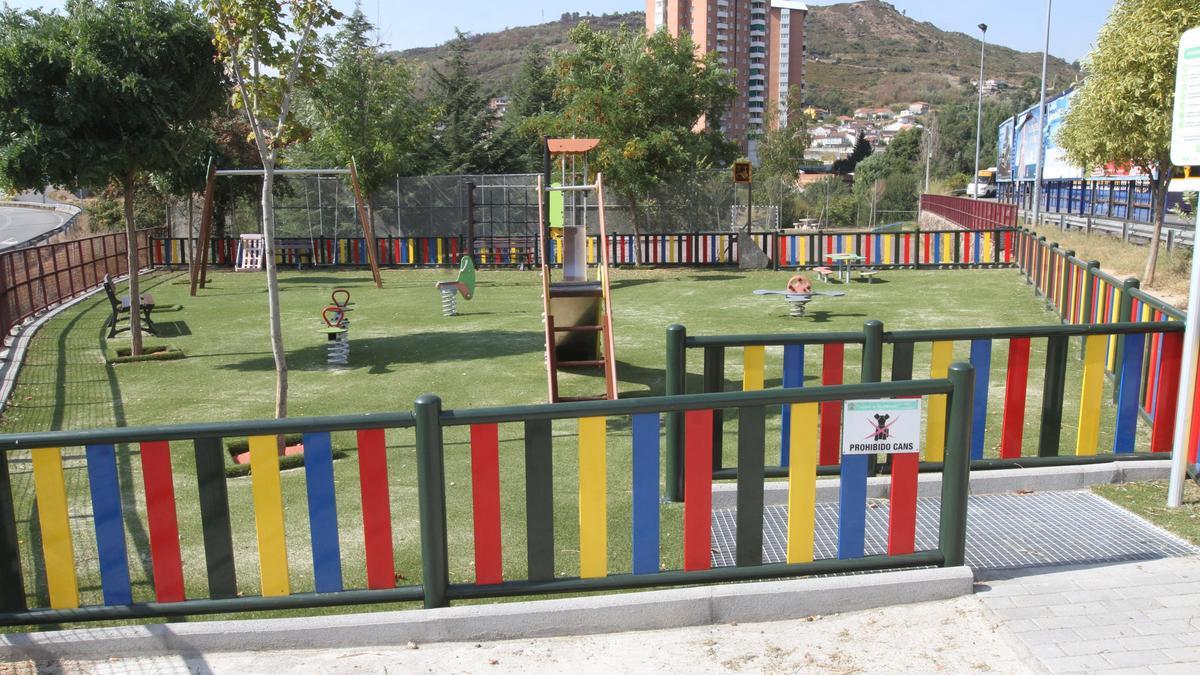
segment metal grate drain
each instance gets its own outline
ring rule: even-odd
[[[971,568],[996,570],[1040,566],[1099,564],[1200,554],[1199,548],[1160,529],[1137,516],[1088,491],[983,495],[969,497],[966,561]],[[777,563],[786,561],[787,519],[786,506],[767,506],[764,511],[763,563]],[[734,566],[736,551],[736,510],[716,510],[712,518],[713,566]],[[814,556],[818,559],[837,558],[837,503],[818,503],[815,521]],[[865,549],[866,555],[886,554],[888,511],[887,500],[871,500],[867,511]],[[938,498],[918,499],[917,512],[916,550],[930,550],[937,546]]]

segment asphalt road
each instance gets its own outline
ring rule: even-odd
[[[0,207],[0,250],[6,249],[36,237],[61,225],[69,218],[68,214],[43,209],[14,207]]]

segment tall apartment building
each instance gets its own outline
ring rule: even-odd
[[[733,71],[738,95],[720,125],[727,138],[738,143],[742,151],[753,160],[757,160],[757,139],[764,133],[768,106],[777,106],[772,123],[787,125],[789,93],[796,94],[804,88],[805,24],[808,9],[805,3],[797,0],[646,0],[646,27],[648,32],[664,29],[677,38],[682,33],[690,34],[698,53],[716,52],[721,63]]]

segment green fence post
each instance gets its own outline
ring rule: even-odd
[[[1054,298],[1059,280],[1056,265],[1058,242],[1051,242],[1047,250],[1046,263],[1046,272],[1047,278],[1043,297],[1046,303],[1047,309],[1054,310]]]
[[[445,479],[442,429],[440,421],[441,400],[437,395],[423,394],[414,403],[416,428],[417,466],[423,590],[425,609],[449,606],[447,594],[449,584],[447,530],[445,498]]]
[[[1140,280],[1131,277],[1123,281],[1118,308],[1118,322],[1128,322],[1133,320],[1132,313],[1132,307],[1133,299],[1131,293],[1132,289],[1140,287]],[[1112,394],[1112,399],[1114,403],[1118,402],[1120,390],[1120,379],[1121,375],[1120,366],[1123,362],[1124,355],[1125,335],[1117,335],[1115,350],[1114,384]]]
[[[21,560],[15,510],[12,497],[7,452],[0,449],[0,611],[19,611],[27,609],[21,565]]]
[[[708,346],[704,347],[703,378],[703,393],[711,393],[724,391],[725,347],[719,346]],[[713,409],[712,445],[713,467],[717,471],[723,467],[723,442],[724,422],[722,409]]]
[[[860,382],[865,383],[876,383],[882,381],[882,371],[884,324],[877,320],[867,320],[863,324],[864,342],[862,356]],[[868,465],[868,475],[875,476],[878,472],[878,455],[870,455]]]
[[[949,367],[948,375],[953,387],[949,402],[948,429],[942,473],[942,490],[939,523],[939,547],[943,556],[943,566],[948,567],[962,566],[965,561],[965,554],[970,467],[969,449],[972,423],[973,395],[975,372],[969,363],[956,362]]]
[[[1068,348],[1069,344],[1067,336],[1056,336],[1048,338],[1038,453],[1039,457],[1051,457],[1058,456],[1059,452]]]
[[[666,418],[666,496],[669,501],[680,502],[683,498],[683,451],[684,437],[682,412],[667,412]],[[686,328],[679,324],[671,324],[666,331],[666,356],[665,395],[670,396],[685,394],[686,366]]]
[[[1095,297],[1094,288],[1095,276],[1100,264],[1099,261],[1091,260],[1086,263],[1084,274],[1084,296],[1081,317],[1081,324],[1088,325],[1094,323],[1093,316]],[[1080,337],[1081,350],[1080,351],[1080,360],[1084,355],[1083,349],[1086,342],[1086,337]]]

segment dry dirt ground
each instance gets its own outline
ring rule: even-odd
[[[735,624],[628,633],[476,643],[409,644],[391,648],[213,654],[191,657],[167,657],[10,665],[8,672],[117,673],[285,673],[433,673],[665,673],[923,673],[1044,673],[990,610],[976,596],[957,599],[773,623]]]

